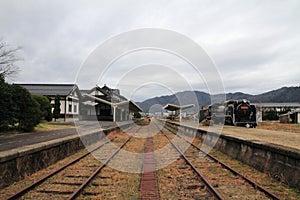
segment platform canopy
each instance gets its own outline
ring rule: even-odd
[[[168,104],[164,106],[163,109],[164,109],[172,111],[182,110],[196,106],[194,104],[190,104],[181,106],[173,104]]]
[[[143,109],[134,102],[135,101],[130,100],[129,103],[129,110],[133,112],[143,112]]]
[[[181,112],[182,114],[182,110],[189,108],[191,108],[195,106],[194,104],[190,104],[181,106],[172,104],[168,104],[166,105],[162,108],[167,110],[174,111],[179,111],[179,119],[180,123],[182,119]]]
[[[92,96],[94,95],[84,94],[83,96],[94,100],[96,102],[87,101],[83,102],[83,104],[88,105],[94,106],[98,104],[97,102],[100,102],[109,105],[113,108],[113,121],[115,121],[116,112],[116,108],[119,107],[121,107],[125,105],[129,105],[129,112],[142,112],[143,110],[134,102],[130,100],[121,101],[121,102],[114,103],[98,97]]]

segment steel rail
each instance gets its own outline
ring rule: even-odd
[[[161,132],[168,140],[172,145],[179,153],[184,159],[188,165],[190,165],[193,170],[197,175],[204,183],[207,187],[210,194],[211,193],[216,199],[220,200],[222,200],[224,199],[221,195],[208,181],[196,168],[188,159],[180,149],[171,141],[165,133],[161,130]]]
[[[75,199],[83,190],[91,181],[97,174],[99,174],[102,169],[112,160],[125,145],[129,142],[132,137],[129,137],[113,154],[99,167],[98,167],[90,177],[76,189],[77,190],[73,192],[68,199],[69,200]]]
[[[175,132],[174,134],[174,130],[171,130],[170,127],[166,127],[168,130],[178,137],[182,139],[186,142],[193,146],[195,148],[200,151],[204,154],[205,154],[214,161],[230,171],[234,174],[239,176],[242,178],[254,187],[257,188],[269,197],[275,200],[280,200],[280,198],[265,188],[263,186],[248,178],[244,175],[232,168],[223,162],[219,160],[215,157],[210,154],[197,146],[191,142],[185,139],[179,135],[178,136]]]
[[[109,140],[100,145],[96,147],[90,151],[78,157],[61,167],[47,175],[38,180],[34,182],[28,186],[20,190],[14,194],[8,197],[7,200],[14,200],[19,198],[28,192],[41,184],[51,177],[55,175],[63,170],[68,167],[76,163],[93,152],[99,149],[109,142],[111,142],[111,140]],[[130,127],[129,130],[133,128],[135,127]]]
[[[79,157],[71,161],[58,169],[47,175],[38,180],[26,187],[22,189],[16,193],[11,196],[6,199],[8,200],[14,200],[19,198],[29,191],[33,189],[44,182],[45,181],[56,174],[60,172],[71,165],[75,164],[76,163],[93,152],[104,146],[106,144],[110,142],[111,141],[106,141],[106,142],[102,144],[91,150],[91,151],[86,153]]]

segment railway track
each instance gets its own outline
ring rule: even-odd
[[[189,164],[202,181],[204,181],[211,194],[213,194],[216,199],[241,199],[242,196],[245,199],[280,199],[279,197],[272,193],[262,186],[246,177],[242,173],[238,172],[219,160],[208,153],[202,150],[191,142],[185,139],[180,134],[176,134],[173,129],[169,127],[161,132],[165,135],[165,136],[181,155]],[[190,147],[183,153],[180,148],[180,143],[183,142],[190,144]],[[176,140],[171,141],[170,139],[171,135],[173,138],[175,133]]]
[[[110,136],[111,140],[105,140],[92,150],[93,154],[87,153],[72,161],[8,198],[9,199],[92,199],[129,199],[217,199],[280,199],[260,185],[252,181],[242,174],[234,170],[211,155],[203,151],[188,139],[184,132],[176,134],[172,127],[165,127],[161,130],[154,122],[147,126],[135,126],[131,129],[132,134],[115,133]],[[111,167],[113,163],[119,165],[134,168],[136,173],[130,173]],[[136,153],[135,159],[130,160],[125,151]],[[162,159],[160,163],[170,163],[167,165],[163,166],[158,163],[158,158]],[[148,137],[139,138],[138,135],[148,135]],[[166,148],[160,152],[161,156],[156,153],[162,148]],[[115,145],[109,145],[112,141]],[[188,146],[187,150],[184,146]],[[144,151],[144,155],[140,154]]]
[[[217,199],[212,191],[208,189],[207,183],[203,180],[191,165],[186,157],[181,155],[181,150],[177,149],[177,146],[172,145],[168,137],[165,136],[163,131],[161,131],[155,136],[154,140],[156,141],[158,149],[164,149],[160,152],[161,156],[157,155],[158,159],[161,165],[165,162],[169,163],[169,165],[165,167],[159,166],[163,168],[158,170],[159,186],[160,195],[161,199]]]
[[[133,137],[129,137],[124,141],[114,142],[114,145],[111,144],[112,141],[104,140],[96,147],[91,151],[77,158],[44,177],[34,182],[34,183],[19,191],[7,198],[8,200],[19,199],[30,199],[34,198],[41,199],[46,199],[50,198],[59,199],[74,199],[84,191],[84,190],[91,182],[101,171],[119,152],[131,139]],[[98,159],[94,159],[100,151]],[[140,128],[134,127],[138,130]]]

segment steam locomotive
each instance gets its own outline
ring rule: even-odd
[[[243,99],[239,100],[229,100],[222,103],[213,104],[208,106],[203,106],[199,113],[199,121],[201,122],[204,120],[208,121],[212,121],[215,123],[223,123],[226,125],[240,126],[251,127],[255,128],[257,126],[256,117],[256,109],[254,105],[250,104],[249,100]]]

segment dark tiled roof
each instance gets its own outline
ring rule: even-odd
[[[32,94],[42,95],[53,96],[58,95],[63,96],[67,96],[74,88],[78,88],[76,84],[17,84],[22,86],[25,88]]]
[[[118,89],[114,89],[107,87],[109,86],[104,85],[102,88],[97,85],[94,87],[88,92],[86,93],[90,93],[96,90],[97,90],[104,94],[104,97],[105,95],[107,99],[116,98],[120,98],[121,101],[125,101],[127,100],[124,96],[120,95],[120,91]]]

